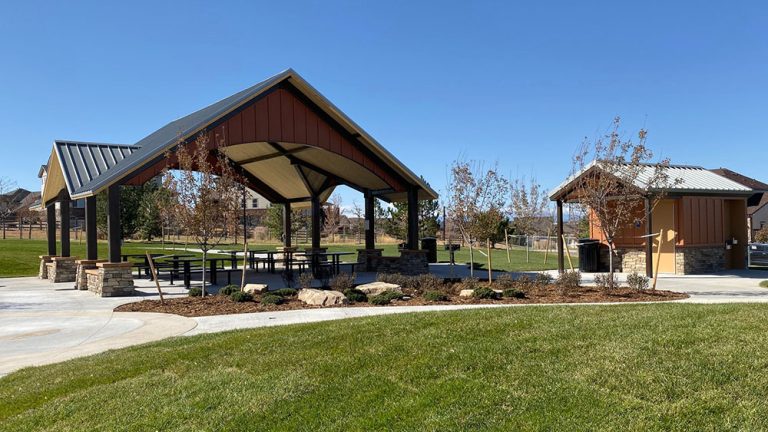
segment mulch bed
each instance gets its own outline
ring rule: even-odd
[[[592,287],[581,287],[569,290],[565,293],[555,285],[533,287],[526,291],[526,297],[521,299],[513,298],[504,298],[496,300],[486,300],[462,297],[454,294],[450,296],[450,300],[443,302],[431,302],[406,290],[404,292],[415,296],[407,300],[394,300],[389,306],[376,306],[363,302],[331,307],[388,307],[392,306],[450,304],[456,305],[471,304],[540,304],[563,303],[610,303],[667,301],[688,298],[687,294],[658,290],[634,290],[627,288],[620,288],[609,291]],[[146,300],[125,304],[117,307],[114,311],[125,312],[154,312],[169,313],[189,317],[231,314],[303,309],[316,309],[320,306],[308,306],[294,297],[287,297],[282,305],[266,305],[259,303],[259,295],[253,301],[237,303],[226,296],[209,295],[205,297],[187,297],[166,299],[164,305],[158,300]]]

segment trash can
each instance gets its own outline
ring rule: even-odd
[[[421,239],[421,249],[427,251],[427,259],[428,263],[437,263],[437,239],[433,237],[426,237]]]
[[[599,258],[600,242],[595,239],[587,239],[578,239],[579,269],[582,272],[593,273],[599,271]]]

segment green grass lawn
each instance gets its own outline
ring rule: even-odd
[[[39,262],[38,256],[45,254],[47,250],[47,242],[44,240],[0,239],[0,277],[37,276]],[[492,250],[493,269],[518,271],[539,270],[556,268],[556,253],[550,253],[546,265],[544,263],[544,254],[540,252],[531,252],[527,263],[525,251],[520,249],[515,249],[510,252],[511,263],[507,262],[506,250]],[[158,242],[149,243],[135,242],[125,242],[122,249],[124,254],[142,254],[149,250],[151,253],[162,252],[162,245]],[[362,246],[353,244],[333,244],[328,246],[329,251],[345,251],[354,252]],[[85,244],[74,240],[71,243],[71,255],[85,257]],[[469,263],[469,251],[465,247],[456,253],[456,263]],[[384,249],[384,255],[398,256],[397,246],[392,244],[378,246]],[[107,242],[99,242],[99,258],[107,258]],[[274,249],[277,244],[256,244],[248,246],[252,249]],[[449,261],[449,253],[443,250],[438,250],[438,261]],[[474,261],[478,263],[486,263],[486,258],[475,250]],[[242,245],[223,245],[220,249],[242,250]],[[347,261],[352,261],[356,260],[356,255],[343,258]],[[167,245],[167,247],[184,248],[183,244]],[[308,245],[300,244],[296,247],[307,247]]]
[[[768,405],[764,396],[768,383],[768,307],[761,305],[661,305],[644,305],[514,308],[401,315],[269,328],[174,339],[38,368],[29,368],[0,379],[0,430],[14,430],[425,430],[758,430],[768,428]]]

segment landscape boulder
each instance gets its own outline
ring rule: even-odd
[[[357,288],[364,293],[369,296],[374,296],[382,293],[386,291],[393,291],[398,293],[402,293],[402,290],[400,286],[395,284],[377,281],[377,282],[368,283],[357,286]]]
[[[308,305],[323,306],[329,306],[343,304],[347,304],[349,301],[341,292],[337,291],[314,289],[308,288],[299,290],[298,295],[298,299]]]
[[[472,297],[474,292],[474,290],[472,289],[462,289],[459,294],[460,297]]]
[[[268,285],[266,284],[246,284],[243,290],[245,293],[254,294],[259,294],[268,291]]]

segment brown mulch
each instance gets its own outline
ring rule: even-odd
[[[555,285],[528,288],[525,299],[505,298],[497,300],[486,300],[462,297],[451,293],[449,302],[431,302],[404,289],[406,294],[415,295],[407,300],[395,300],[388,306],[375,306],[368,303],[356,303],[334,307],[382,307],[412,305],[456,304],[540,304],[563,303],[613,303],[667,301],[688,298],[687,294],[658,290],[635,290],[624,288],[605,290],[592,287],[581,287],[564,292]],[[286,302],[280,305],[264,305],[259,302],[259,295],[253,301],[237,303],[225,296],[209,295],[205,297],[186,297],[166,299],[164,305],[158,300],[145,300],[118,306],[114,311],[125,312],[154,312],[169,313],[189,317],[301,309],[313,309],[321,307],[307,305],[293,297],[285,298]]]

